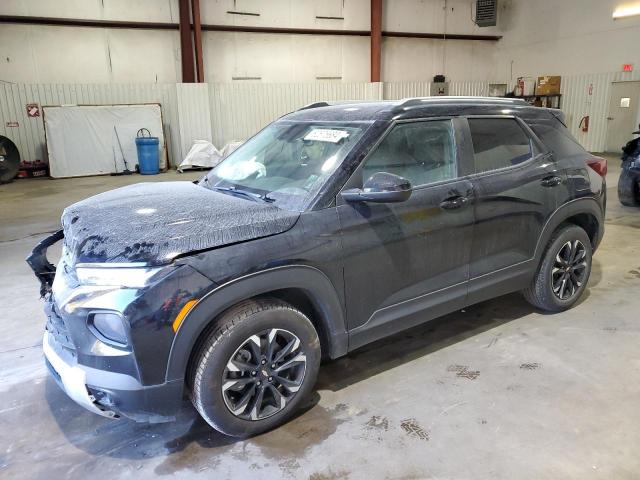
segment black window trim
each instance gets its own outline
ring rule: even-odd
[[[506,172],[516,170],[520,168],[525,168],[545,157],[549,157],[551,152],[542,141],[538,138],[530,127],[519,116],[512,114],[505,114],[501,115],[467,115],[463,117],[466,123],[467,133],[469,136],[469,141],[472,142],[471,132],[468,120],[471,119],[513,119],[518,123],[531,142],[536,146],[539,151],[538,155],[533,155],[525,161],[517,164],[503,167],[482,172],[474,172],[469,175],[470,178],[477,178]],[[475,151],[472,149],[473,158],[475,158]]]
[[[337,197],[339,197],[341,192],[345,189],[350,187],[350,183],[353,178],[368,160],[372,154],[376,152],[379,146],[396,126],[404,124],[448,120],[451,124],[453,137],[456,171],[456,176],[452,178],[424,184],[416,185],[412,185],[412,191],[418,191],[423,189],[459,181],[468,177],[468,175],[461,175],[462,165],[463,160],[460,154],[460,146],[458,138],[458,131],[455,120],[461,117],[450,115],[441,115],[437,116],[414,118],[408,119],[392,120],[387,128],[371,147],[367,154],[361,161],[339,191]],[[342,202],[338,201],[339,206]]]

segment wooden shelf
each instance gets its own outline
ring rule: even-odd
[[[563,95],[561,94],[553,94],[539,95],[536,94],[532,95],[527,95],[515,97],[513,98],[545,98],[560,97]]]
[[[561,108],[562,94],[536,94],[532,95],[515,96],[510,98],[517,98],[522,99],[534,106],[541,106],[549,108]],[[539,105],[535,105],[535,103],[539,103]]]

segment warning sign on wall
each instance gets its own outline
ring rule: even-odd
[[[26,110],[29,117],[39,117],[40,115],[40,108],[38,104],[33,103],[31,104],[27,104],[26,106]]]

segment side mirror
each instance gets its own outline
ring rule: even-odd
[[[341,193],[342,197],[348,202],[398,203],[408,200],[411,195],[412,189],[411,183],[406,179],[400,176],[384,172],[379,172],[372,175],[364,184],[363,189],[350,189],[346,190]]]

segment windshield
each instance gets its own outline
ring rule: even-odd
[[[256,201],[269,202],[288,210],[302,211],[310,201],[318,192],[327,179],[337,168],[370,124],[363,122],[301,122],[279,121],[267,127],[236,150],[207,174],[200,184],[210,189]]]

